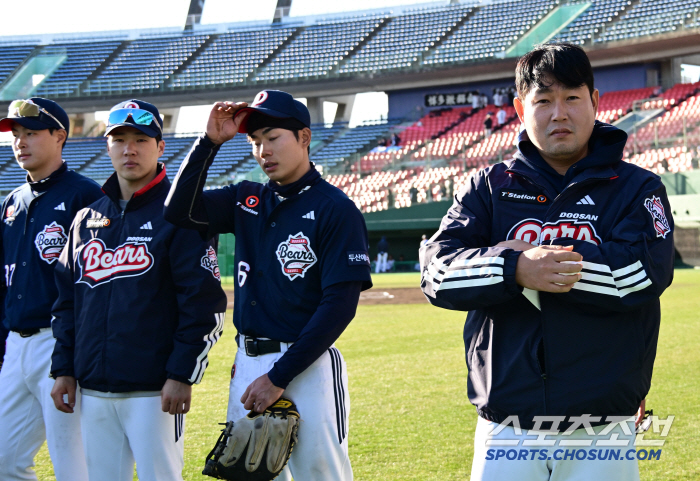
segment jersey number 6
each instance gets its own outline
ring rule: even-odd
[[[250,271],[250,267],[248,263],[241,261],[238,266],[238,281],[239,287],[242,287],[245,283],[247,279],[248,275]]]

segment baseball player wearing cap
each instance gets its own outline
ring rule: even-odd
[[[129,100],[115,106],[110,112],[106,133],[108,149],[115,172],[102,187],[106,196],[78,213],[70,229],[68,241],[55,270],[59,296],[53,308],[53,327],[56,343],[52,358],[51,374],[56,380],[52,395],[57,410],[71,414],[72,408],[62,398],[75,396],[76,379],[82,392],[82,429],[90,481],[132,481],[135,462],[140,481],[182,481],[184,416],[190,409],[191,385],[200,382],[208,363],[207,354],[221,334],[226,306],[214,245],[192,230],[177,228],[163,219],[163,204],[170,187],[163,165],[157,161],[163,153],[162,121],[155,106],[139,100]]]
[[[237,268],[237,281],[235,285],[234,319],[239,347],[233,368],[227,417],[230,421],[240,419],[250,408],[261,413],[283,394],[296,403],[302,418],[298,443],[281,478],[311,481],[353,479],[347,448],[349,398],[345,361],[333,344],[353,318],[361,290],[371,287],[366,226],[359,210],[341,191],[324,181],[307,156],[311,136],[309,111],[286,92],[268,90],[259,93],[253,104],[225,102],[215,104],[209,118],[205,135],[198,139],[179,172],[166,203],[165,218],[175,224],[195,229],[207,236],[225,232],[236,233],[235,261]],[[219,189],[203,191],[206,173],[221,145],[239,133],[247,133],[256,159],[270,180],[265,184],[244,182]]]
[[[2,204],[0,228],[0,257],[4,266],[2,323],[4,327],[0,344],[4,351],[6,334],[7,345],[0,377],[0,476],[3,481],[38,479],[32,470],[34,457],[46,439],[57,481],[88,480],[81,440],[79,419],[56,411],[49,395],[54,382],[49,378],[50,358],[54,343],[51,331],[51,307],[58,295],[54,281],[54,267],[67,238],[69,227],[77,211],[101,197],[102,192],[96,183],[72,171],[62,159],[62,149],[69,132],[69,119],[64,110],[53,101],[41,98],[12,101],[7,118],[0,120],[0,131],[11,131],[13,135],[13,150],[20,167],[27,171],[27,182],[10,193]],[[78,410],[80,399],[70,399]]]

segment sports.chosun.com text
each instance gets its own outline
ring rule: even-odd
[[[524,461],[531,460],[548,460],[553,459],[558,461],[563,460],[590,460],[609,461],[626,460],[631,461],[636,460],[661,460],[662,449],[626,449],[557,449],[550,452],[548,449],[487,449],[485,460],[509,460],[513,461],[518,460]]]

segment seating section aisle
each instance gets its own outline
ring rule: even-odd
[[[665,107],[669,109],[673,105],[689,98],[690,96],[700,92],[700,81],[695,83],[677,84],[663,92],[659,97],[663,99],[668,99],[671,106]]]
[[[612,123],[630,112],[633,106],[634,101],[645,99],[652,97],[655,89],[653,86],[649,88],[645,88],[611,92],[607,92],[600,97],[597,120],[607,123]]]
[[[477,169],[470,169],[464,172],[458,167],[442,167],[425,171],[423,168],[403,170],[392,172],[376,172],[368,176],[361,177],[356,174],[333,175],[327,178],[328,182],[343,190],[355,203],[362,212],[372,212],[389,209],[389,202],[393,202],[393,208],[409,207],[413,204],[426,202],[429,198],[432,201],[448,200],[450,196],[465,184],[469,176],[474,173]]]
[[[270,28],[270,29],[232,32],[221,35],[201,52],[192,63],[176,76],[172,83],[173,87],[195,88],[205,86],[237,84],[243,82],[295,32],[296,28]]]
[[[505,135],[500,129],[510,129],[513,122],[517,117],[514,108],[510,106],[504,107],[506,114],[506,120],[503,127],[498,126],[496,115],[498,108],[493,105],[489,105],[470,113],[466,118],[444,134],[433,140],[425,143],[411,155],[411,160],[421,162],[426,160],[445,159],[462,164],[467,159],[473,159],[467,161],[467,165],[483,163],[480,160],[487,160],[503,152],[508,151],[514,137],[512,134]],[[488,114],[492,116],[493,130],[492,138],[487,142],[482,142],[485,135],[484,122]]]
[[[165,164],[167,176],[172,182],[179,169],[180,165],[190,150],[193,143],[196,137],[188,135],[184,136],[180,135],[167,135],[164,137],[165,143],[165,150],[159,161]]]
[[[132,42],[93,80],[85,90],[86,94],[100,94],[130,90],[155,89],[160,87],[210,36],[202,36],[180,35],[175,37],[138,39]]]
[[[686,147],[682,146],[659,149],[652,149],[636,154],[632,154],[627,150],[623,159],[627,162],[635,164],[643,168],[651,171],[659,175],[670,172],[671,173],[685,172],[693,169],[692,162],[693,155]]]
[[[520,131],[520,123],[518,119],[513,119],[499,130],[494,132],[489,136],[483,138],[460,154],[449,163],[452,165],[465,165],[468,167],[482,168],[497,160],[499,161],[509,157],[509,154],[515,151],[515,146],[518,135]]]
[[[664,34],[685,28],[698,27],[698,12],[700,8],[700,0],[640,0],[637,4],[633,5],[619,20],[606,27],[600,36],[596,39],[596,43],[624,40],[642,36]]]
[[[696,94],[679,103],[674,106],[660,117],[633,133],[626,146],[626,150],[631,151],[636,151],[652,149],[658,141],[665,143],[671,138],[674,143],[679,143],[683,142],[683,134],[686,134],[700,125],[700,94]]]
[[[311,148],[312,152],[316,146],[323,145],[328,142],[339,133],[343,130],[348,128],[348,123],[343,121],[339,121],[329,125],[322,123],[316,123],[311,125],[312,135]]]
[[[77,139],[79,138],[68,139],[63,151],[63,158],[70,169],[78,171],[102,154],[106,151],[106,141],[103,136],[98,138],[93,138]]]
[[[239,134],[230,141],[223,144],[214,160],[212,165],[209,170],[208,179],[213,180],[223,175],[230,174],[233,172],[242,173],[252,170],[257,164],[252,157],[252,148],[245,135]]]
[[[255,80],[260,81],[274,81],[284,79],[292,79],[324,76],[337,67],[342,60],[347,57],[373,32],[386,22],[386,16],[366,16],[359,18],[339,21],[318,23],[308,27],[281,50],[275,58],[256,75]]]
[[[472,11],[472,7],[460,6],[452,6],[438,9],[430,8],[416,9],[405,14],[395,17],[382,30],[347,61],[340,69],[340,73],[352,73],[409,67],[417,62],[431,47],[444,38]]]
[[[35,47],[33,45],[29,46],[3,46],[0,49],[0,85],[18,68],[33,51]]]
[[[317,164],[325,166],[332,167],[339,163],[349,161],[352,155],[358,152],[365,151],[375,145],[377,140],[388,135],[392,127],[396,125],[398,121],[390,120],[390,121],[357,126],[342,133],[326,146],[311,155],[311,160]]]
[[[446,138],[450,137],[453,131],[467,121],[474,112],[471,107],[464,107],[452,108],[447,108],[434,110],[425,115],[413,124],[398,133],[400,140],[400,148],[390,149],[375,149],[361,158],[361,167],[363,172],[380,170],[393,161],[401,159],[412,151],[416,161],[424,157],[429,145],[442,144]],[[436,151],[441,150],[433,146],[432,150]],[[441,152],[439,156],[443,156]]]
[[[66,55],[66,59],[55,72],[41,83],[35,95],[44,97],[65,96],[76,93],[79,86],[105,62],[110,55],[121,45],[120,41],[77,43],[50,45],[43,47],[38,56],[47,56]]]
[[[493,3],[484,5],[464,23],[443,43],[434,50],[423,63],[427,65],[433,65],[447,63],[484,60],[494,57],[498,54],[503,52],[532,27],[557,4],[556,0],[526,0],[518,1],[513,1]]]
[[[568,42],[581,45],[590,45],[593,38],[595,38],[605,29],[607,25],[614,21],[629,8],[632,2],[629,0],[592,0],[589,8],[582,14],[559,33],[554,40]]]

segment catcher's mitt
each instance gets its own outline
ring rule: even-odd
[[[297,439],[297,432],[300,419],[297,409],[293,402],[285,398],[281,398],[262,414],[252,411],[239,420],[227,422],[214,448],[207,457],[203,474],[219,479],[250,481],[270,481],[277,477],[287,463]]]

